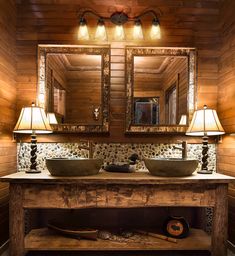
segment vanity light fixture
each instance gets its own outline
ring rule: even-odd
[[[133,17],[129,17],[124,11],[119,12],[119,11],[115,12],[109,17],[104,17],[99,15],[95,10],[87,9],[78,15],[79,20],[78,37],[79,40],[89,40],[90,38],[85,17],[89,14],[94,16],[98,18],[97,28],[95,33],[94,40],[105,41],[107,40],[107,34],[105,26],[105,21],[109,21],[115,25],[114,34],[114,39],[118,41],[125,40],[125,34],[123,25],[128,22],[134,22],[133,33],[133,39],[138,40],[143,40],[144,36],[142,28],[142,23],[140,18],[146,15],[150,15],[153,16],[152,25],[150,32],[150,37],[153,41],[161,38],[161,33],[159,20],[157,14],[154,10],[149,10],[145,11],[137,16]]]
[[[201,170],[197,172],[199,173],[204,174],[212,174],[213,170],[208,170],[208,136],[212,136],[221,135],[225,133],[225,132],[221,124],[217,115],[216,110],[207,108],[206,104],[203,109],[197,110],[194,112],[192,120],[190,125],[186,133],[186,135],[195,136],[203,136],[202,139],[202,161]]]
[[[89,40],[89,33],[88,31],[86,19],[83,16],[80,20],[78,32],[78,38],[82,40]]]
[[[103,19],[99,19],[97,25],[96,33],[95,34],[95,38],[96,40],[105,41],[107,40],[107,34]]]
[[[140,19],[137,19],[135,22],[133,30],[133,39],[140,40],[144,39],[142,28],[142,25]]]
[[[30,151],[31,156],[30,160],[31,162],[30,169],[26,170],[26,173],[40,173],[41,171],[37,169],[37,161],[36,163],[37,154],[36,156],[37,150],[37,141],[36,134],[41,134],[52,133],[52,130],[45,113],[43,108],[36,106],[33,102],[31,107],[26,107],[22,108],[20,115],[13,132],[15,133],[30,134],[31,134],[31,153]]]

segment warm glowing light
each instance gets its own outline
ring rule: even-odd
[[[154,19],[152,25],[150,33],[150,36],[152,40],[160,39],[161,37],[161,32],[159,24],[159,21],[156,19]]]
[[[89,40],[89,35],[87,26],[86,21],[84,18],[81,18],[79,27],[78,32],[78,39],[81,40]]]
[[[181,115],[181,116],[180,120],[179,125],[187,125],[187,116],[185,115]]]
[[[20,116],[14,129],[15,134],[16,133],[27,133],[29,134],[34,132],[39,134],[42,133],[50,133],[53,131],[52,130],[49,123],[43,108],[35,106],[33,103],[31,107],[26,107],[22,108],[20,115]]]
[[[186,135],[197,136],[205,136],[203,135],[211,136],[220,135],[225,133],[217,115],[216,110],[210,109],[208,109],[205,105],[204,108],[199,110],[195,111],[190,125],[186,133]]]
[[[107,40],[107,35],[105,27],[103,20],[99,20],[97,26],[96,32],[95,34],[95,38],[96,40],[105,41]]]
[[[142,29],[141,22],[142,21],[138,20],[134,22],[136,23],[135,24],[133,30],[133,39],[138,40],[142,40],[144,38]]]
[[[47,118],[49,122],[49,124],[58,124],[55,114],[55,113],[50,112],[48,113],[47,114]]]
[[[116,25],[115,32],[114,36],[115,40],[124,40],[125,39],[125,35],[124,30],[122,25]]]

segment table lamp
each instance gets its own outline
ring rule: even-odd
[[[56,118],[55,113],[51,112],[47,113],[47,118],[50,125],[52,125],[50,124],[54,125],[58,124],[58,122]]]
[[[197,110],[194,112],[192,120],[188,129],[186,133],[186,135],[197,136],[203,136],[202,139],[202,161],[201,170],[198,171],[198,173],[205,174],[212,174],[213,170],[208,170],[208,136],[210,136],[221,135],[225,133],[217,115],[216,110],[210,109],[209,109],[205,104],[203,109]]]
[[[37,154],[36,156],[37,150],[37,146],[36,142],[37,142],[36,134],[41,134],[52,133],[52,130],[48,121],[46,117],[46,115],[43,108],[35,106],[34,102],[31,107],[26,107],[22,108],[20,115],[13,132],[16,133],[20,133],[31,134],[31,154],[30,163],[31,161],[30,169],[26,170],[26,173],[40,173],[41,171],[37,169],[37,161],[36,163]]]
[[[180,120],[179,125],[187,125],[187,115],[183,114],[183,116],[182,114]]]

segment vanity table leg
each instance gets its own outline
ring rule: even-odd
[[[18,184],[11,183],[10,186],[10,190],[9,211],[9,220],[10,242],[10,256],[21,256],[25,255],[24,246],[24,219],[23,198],[23,192],[22,185]]]
[[[226,256],[227,254],[227,238],[228,216],[228,185],[226,184],[220,184],[216,189],[216,200],[214,210],[213,218],[212,237],[212,256]]]

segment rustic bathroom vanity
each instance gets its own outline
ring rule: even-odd
[[[161,250],[210,250],[213,256],[223,256],[227,255],[226,251],[227,235],[227,198],[228,184],[234,180],[234,178],[216,173],[209,175],[202,175],[198,174],[186,177],[170,178],[150,176],[148,172],[124,173],[115,173],[101,172],[97,175],[82,177],[51,177],[48,172],[45,171],[39,174],[27,174],[20,172],[6,176],[1,178],[1,181],[10,183],[10,256],[22,256],[28,251],[84,251],[89,250],[96,251]],[[40,229],[33,229],[25,236],[25,209],[71,209],[94,208],[123,208],[146,207],[162,207],[160,206],[205,207],[213,207],[214,211],[212,233],[210,237],[202,230],[192,228],[190,236],[175,243],[171,243],[162,240],[150,238],[148,244],[136,243],[121,244],[102,240],[94,241],[73,239],[59,235],[51,234],[46,228]]]

